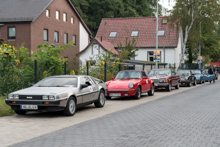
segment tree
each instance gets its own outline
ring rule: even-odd
[[[135,52],[139,50],[138,49],[136,46],[136,40],[133,38],[132,40],[128,40],[128,38],[126,38],[125,46],[122,45],[122,43],[119,43],[118,47],[118,51],[119,53],[118,57],[123,60],[130,60],[130,59],[135,57],[135,55],[136,57]]]
[[[154,13],[156,9],[156,0],[105,0],[101,0],[103,1],[97,0],[72,0],[73,5],[74,5],[82,17],[85,22],[88,26],[94,35],[95,35],[97,31],[102,18],[111,18],[130,17],[139,17],[154,16]]]
[[[201,41],[200,34],[201,33],[202,35],[202,32],[200,32],[200,23],[205,23],[207,28],[210,32],[214,30],[214,22],[219,20],[220,5],[220,1],[218,0],[177,0],[177,2],[174,8],[171,12],[171,21],[176,23],[178,29],[181,27],[183,30],[183,45],[182,50],[181,63],[185,62],[184,61],[184,53],[186,52],[187,42],[189,46],[190,47],[189,43],[188,43],[189,39],[191,40],[190,45],[200,42]],[[190,39],[189,37],[190,34]]]

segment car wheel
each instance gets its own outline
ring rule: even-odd
[[[141,89],[139,85],[136,92],[136,93],[134,97],[137,99],[140,99],[141,97]]]
[[[111,99],[111,97],[110,96],[106,96],[106,99]]]
[[[99,94],[98,100],[95,102],[94,103],[95,107],[99,108],[104,106],[105,104],[105,95],[103,90],[101,90]]]
[[[193,84],[195,87],[197,85],[197,81],[195,80]]]
[[[188,87],[191,87],[191,82],[189,80]]]
[[[154,85],[152,83],[151,88],[151,89],[148,93],[149,96],[153,96],[154,94]]]
[[[179,81],[178,83],[175,87],[175,89],[179,89]]]
[[[168,83],[170,84],[166,87],[166,91],[170,92],[172,88],[171,85],[171,83]]]
[[[64,110],[64,115],[69,116],[73,116],[75,114],[76,110],[76,103],[75,98],[71,97],[70,97]]]
[[[15,110],[15,113],[19,115],[24,115],[28,112],[27,111],[19,110]]]

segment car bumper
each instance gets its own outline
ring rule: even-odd
[[[48,101],[44,100],[12,100],[6,99],[5,102],[10,106],[11,106],[12,111],[13,110],[21,110],[21,105],[37,105],[38,109],[26,109],[24,110],[31,111],[57,111],[64,110],[65,107],[67,102],[67,99],[63,100]]]
[[[168,83],[154,83],[155,88],[161,88],[166,87],[170,84]]]
[[[107,96],[112,97],[124,97],[135,96],[136,92],[136,90],[134,89],[125,90],[121,90],[113,89],[115,90],[111,90],[107,91]]]
[[[187,84],[191,81],[187,80],[182,81],[181,79],[180,83],[181,87],[183,85],[189,85]]]

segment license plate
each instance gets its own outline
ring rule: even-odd
[[[158,86],[158,83],[155,83],[155,86]]]
[[[38,106],[36,105],[21,105],[20,108],[23,109],[36,110],[38,110]]]
[[[121,93],[110,93],[109,95],[114,97],[115,96],[116,97],[121,96]]]

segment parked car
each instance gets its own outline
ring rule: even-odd
[[[205,82],[207,82],[210,81],[212,79],[212,77],[209,77],[210,75],[208,75],[208,69],[203,69],[203,76],[205,76],[204,80],[205,79]],[[217,70],[215,69],[215,71],[214,70],[215,74],[214,74],[214,77],[216,80],[218,80],[218,73]],[[208,75],[208,78],[207,75]],[[211,76],[212,76],[212,75]]]
[[[177,70],[177,74],[181,75],[180,76],[180,80],[181,86],[186,86],[191,87],[192,83],[195,87],[197,84],[196,77],[192,74],[191,70]]]
[[[200,84],[204,83],[206,81],[203,80],[203,76],[205,75],[203,75],[201,70],[197,69],[190,70],[192,71],[192,75],[193,73],[196,78],[196,82]]]
[[[154,82],[149,78],[148,77],[144,71],[128,70],[123,70],[125,71],[120,71],[116,76],[115,78],[112,78],[112,80],[106,82],[107,86],[107,99],[111,99],[113,97],[129,97],[131,96],[137,99],[140,99],[142,93],[148,92],[148,95],[153,96],[154,94]]]
[[[29,111],[63,111],[65,115],[70,116],[74,115],[77,108],[86,105],[94,103],[96,107],[103,107],[105,103],[105,97],[107,89],[106,85],[103,81],[93,77],[89,76],[65,75],[59,76],[52,76],[44,79],[39,82],[31,87],[10,93],[5,101],[17,114],[22,115],[26,114]]]
[[[150,71],[149,75],[150,79],[154,81],[155,88],[166,88],[167,91],[171,91],[171,87],[176,87],[174,88],[179,89],[180,77],[180,76],[176,74],[175,70],[171,69],[154,69]]]

